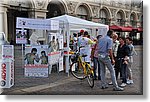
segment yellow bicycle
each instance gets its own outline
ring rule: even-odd
[[[85,60],[85,57],[88,55],[80,55],[80,53],[78,52],[74,52],[76,53],[72,54],[71,58],[72,64],[70,66],[70,71],[73,76],[78,79],[82,80],[87,78],[88,83],[92,89],[94,86],[94,73],[93,69],[90,64],[84,61],[82,61],[82,56]]]

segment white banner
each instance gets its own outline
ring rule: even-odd
[[[22,28],[31,29],[35,29],[50,30],[59,30],[59,21],[47,19],[38,19],[24,18],[17,17],[16,28]]]

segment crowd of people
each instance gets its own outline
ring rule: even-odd
[[[72,34],[74,35],[73,42],[73,46],[72,50],[75,51],[79,49],[80,46],[80,52],[81,56],[83,54],[88,56],[84,58],[85,63],[86,62],[89,63],[93,66],[94,70],[94,79],[96,80],[100,80],[101,82],[101,88],[104,89],[108,88],[108,85],[113,85],[113,90],[116,91],[123,91],[125,86],[128,84],[133,84],[132,71],[133,56],[134,54],[137,55],[137,54],[132,43],[133,43],[132,39],[129,37],[118,37],[118,35],[113,30],[109,30],[107,33],[107,35],[100,34],[95,38],[90,37],[90,35],[87,31],[81,30],[80,33],[76,34]],[[106,67],[107,67],[110,73],[111,77],[111,82],[108,83],[106,77]],[[120,79],[121,79],[122,82],[121,85],[118,85],[117,80]],[[98,71],[97,69],[98,67]]]

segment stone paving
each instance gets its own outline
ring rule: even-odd
[[[143,64],[142,66],[143,62],[143,51],[141,46],[136,46],[136,50],[138,54],[137,56],[134,56],[133,72],[134,84],[132,85],[127,85],[127,87],[125,87],[125,90],[121,92],[112,91],[112,86],[109,86],[109,88],[104,90],[100,89],[100,81],[98,80],[95,81],[95,85],[93,89],[91,89],[88,85],[86,80],[80,81],[76,79],[71,75],[68,78],[68,74],[63,72],[57,73],[57,72],[54,67],[52,71],[48,78],[30,78],[24,77],[24,70],[22,67],[21,51],[21,47],[17,47],[19,46],[15,47],[15,84],[12,88],[8,89],[4,89],[3,95],[16,95],[20,94],[25,95],[25,94],[30,95],[39,95],[37,94],[44,95],[51,95],[53,94],[58,95],[73,94],[100,95],[108,95],[106,94],[113,95],[127,95],[132,94],[139,95],[143,94]],[[110,78],[108,76],[108,82],[110,82]],[[118,83],[121,84],[121,82],[122,81],[118,80]]]

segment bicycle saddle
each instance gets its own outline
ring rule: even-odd
[[[83,54],[82,57],[86,57],[88,56]]]

